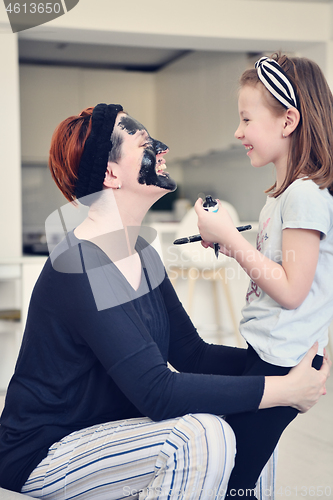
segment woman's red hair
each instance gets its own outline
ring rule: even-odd
[[[79,115],[70,117],[61,122],[57,127],[52,137],[49,155],[49,167],[53,178],[57,185],[68,201],[72,202],[76,199],[74,192],[75,185],[78,175],[79,166],[85,143],[91,131],[91,118],[94,107],[89,107],[82,111]]]

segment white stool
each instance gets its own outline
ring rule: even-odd
[[[239,331],[239,327],[236,313],[231,294],[230,286],[227,279],[226,272],[230,259],[220,253],[217,260],[213,251],[202,247],[201,243],[191,243],[178,246],[179,258],[177,263],[171,269],[177,273],[177,277],[172,279],[174,286],[179,275],[185,275],[188,281],[188,298],[186,306],[187,312],[191,316],[195,286],[196,282],[200,279],[208,280],[212,283],[215,314],[215,319],[218,327],[220,323],[220,316],[218,296],[218,283],[222,284],[232,323],[234,335],[236,340],[236,345],[243,346],[243,341]],[[196,234],[198,234],[197,217],[195,210],[191,208],[179,224],[176,235],[176,239]],[[221,203],[228,211],[235,225],[238,226],[239,222],[238,214],[233,206],[227,202],[222,201]]]

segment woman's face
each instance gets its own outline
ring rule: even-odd
[[[133,175],[136,183],[141,185],[154,186],[171,192],[175,190],[177,186],[175,182],[166,170],[164,155],[168,152],[168,147],[163,143],[152,138],[144,126],[127,114],[120,113],[117,118],[115,127],[115,131],[119,136],[121,144],[121,157],[116,163],[124,168],[122,173],[129,180],[133,180]]]

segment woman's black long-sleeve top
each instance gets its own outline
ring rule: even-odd
[[[257,410],[263,394],[264,377],[240,377],[245,359],[245,350],[207,344],[199,336],[178,298],[156,251],[139,237],[137,247],[143,268],[141,283],[136,292],[102,250],[94,244],[76,239],[71,232],[48,258],[32,294],[25,332],[14,375],[8,388],[5,406],[0,422],[0,486],[19,492],[32,471],[47,454],[49,447],[73,431],[104,422],[143,416],[158,420],[180,416],[189,413],[210,413],[220,415]],[[177,371],[168,369],[168,361]]]

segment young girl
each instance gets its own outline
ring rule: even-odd
[[[312,365],[317,369],[321,366],[328,337],[328,327],[333,317],[333,96],[319,67],[311,60],[275,55],[271,59],[263,57],[256,63],[255,68],[245,71],[240,80],[239,105],[240,124],[235,133],[246,149],[252,164],[256,169],[273,162],[276,172],[276,183],[269,189],[266,203],[260,214],[257,249],[253,248],[234,227],[228,213],[220,206],[218,213],[208,213],[202,209],[202,199],[197,201],[198,226],[206,247],[212,242],[218,242],[223,253],[236,259],[251,278],[240,327],[241,332],[248,344],[246,374],[259,375],[283,375],[300,362],[311,345],[318,341],[318,353]],[[243,498],[246,490],[253,489],[261,470],[275,447],[283,430],[297,415],[297,410],[289,407],[277,407],[261,411],[231,416],[227,419],[235,431],[237,446],[236,463],[229,482],[228,494],[234,498]]]

